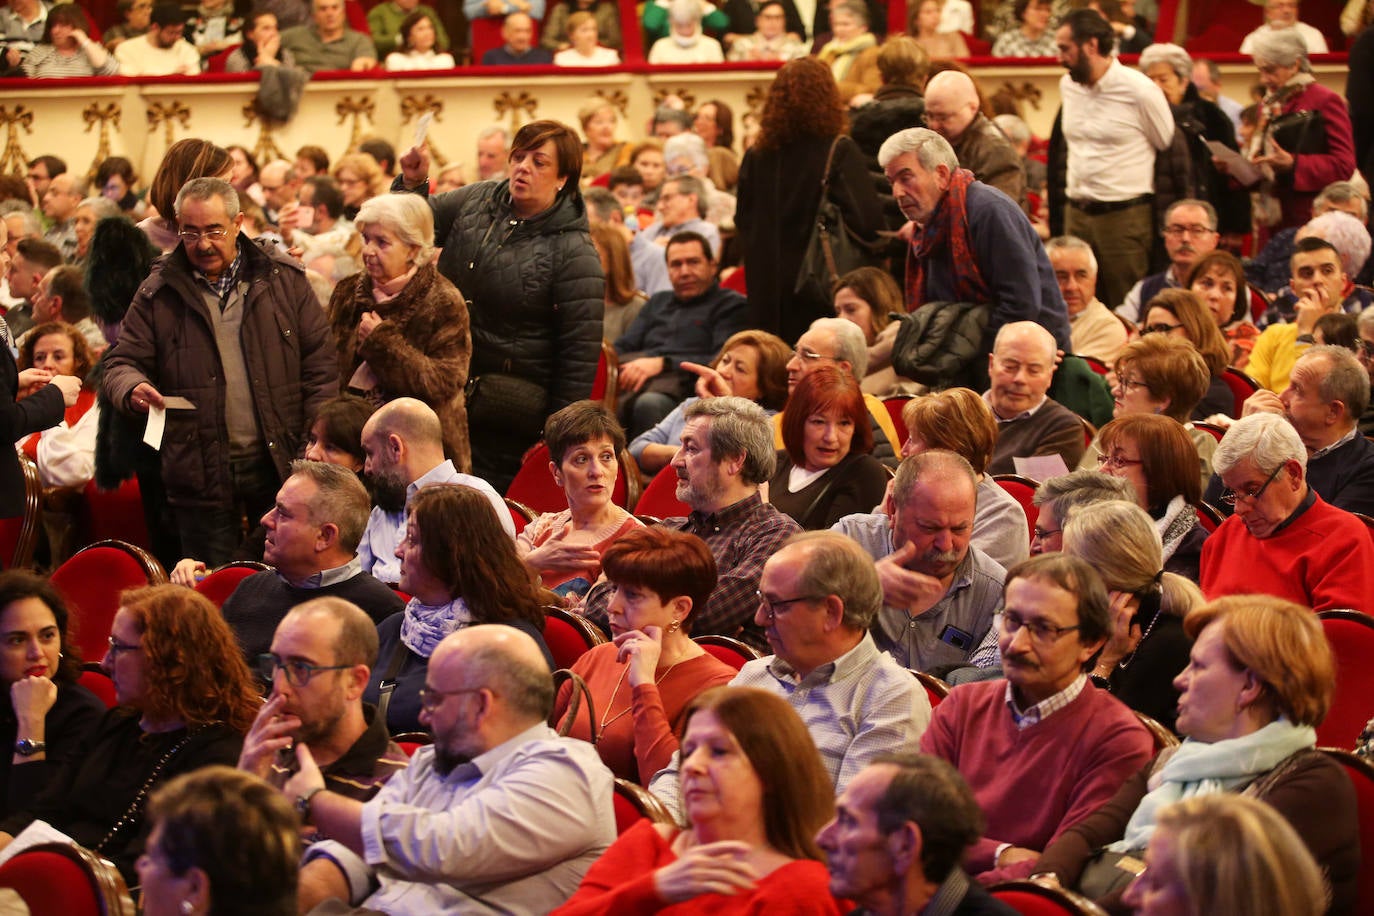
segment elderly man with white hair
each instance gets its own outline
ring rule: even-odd
[[[1292,30],[1303,39],[1309,54],[1328,53],[1329,49],[1326,40],[1319,30],[1298,20],[1300,0],[1264,0],[1264,24],[1245,36],[1239,49],[1241,54],[1248,54],[1252,52],[1258,40],[1267,33]]]
[[[648,54],[648,64],[699,64],[724,62],[723,49],[717,40],[703,33],[702,21],[707,5],[698,0],[670,0],[667,5],[670,34],[654,42]]]
[[[1016,202],[1000,191],[977,180],[971,171],[960,167],[958,157],[948,141],[933,130],[913,127],[893,135],[881,146],[878,158],[904,216],[918,225],[907,254],[906,301],[909,312],[928,302],[970,302],[991,304],[989,335],[1011,322],[1031,321],[1046,329],[1060,348],[1068,349],[1071,344],[1067,312],[1047,256],[1032,224]]]
[[[1127,328],[1095,295],[1098,266],[1096,257],[1088,243],[1073,236],[1059,236],[1048,241],[1045,246],[1062,296],[1067,307],[1071,330],[1072,352],[1077,355],[1091,357],[1111,365],[1128,340]]]
[[[986,472],[993,474],[1015,473],[1015,458],[1059,454],[1067,468],[1076,468],[1086,448],[1083,423],[1079,416],[1047,396],[1055,372],[1056,342],[1049,332],[1035,323],[1026,321],[1006,325],[998,333],[988,360],[991,385],[984,397],[998,423],[998,440]]]
[[[1374,593],[1374,543],[1361,519],[1324,501],[1307,482],[1308,451],[1291,422],[1272,413],[1258,413],[1241,419],[1226,432],[1213,457],[1213,465],[1225,488],[1221,500],[1235,511],[1205,542],[1201,558],[1201,590],[1209,600],[1232,594],[1270,594],[1319,610],[1368,607],[1369,596]]]
[[[925,123],[949,142],[957,155],[960,166],[972,172],[976,179],[1001,191],[1024,207],[1026,202],[1026,187],[1019,157],[1011,141],[982,113],[977,88],[970,76],[959,70],[945,70],[931,77],[925,88]]]

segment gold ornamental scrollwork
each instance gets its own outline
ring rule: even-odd
[[[94,102],[81,111],[86,125],[83,131],[89,133],[95,125],[99,123],[98,148],[86,176],[88,180],[94,180],[100,164],[111,155],[110,135],[111,127],[119,130],[122,113],[120,103],[110,102],[104,105]]]
[[[407,95],[402,100],[400,109],[404,125],[428,113],[432,113],[434,123],[441,122],[445,103],[432,94],[427,93],[422,97]],[[426,143],[430,152],[431,162],[439,169],[446,167],[449,160],[438,147],[434,139],[434,132],[432,127],[426,137]],[[403,142],[407,144],[411,141],[407,139]]]
[[[517,133],[520,126],[520,116],[523,111],[527,119],[533,120],[538,106],[538,100],[523,91],[515,95],[504,91],[493,100],[493,108],[498,118],[510,114],[511,134]]]
[[[22,104],[17,104],[12,111],[8,106],[0,105],[0,123],[6,127],[6,141],[3,153],[0,153],[0,173],[24,174],[27,167],[28,158],[23,149],[20,137],[20,130],[31,135],[34,112]]]
[[[154,102],[149,105],[147,111],[147,119],[150,133],[160,125],[164,126],[166,146],[170,147],[175,141],[175,125],[179,122],[182,128],[189,128],[190,109],[178,100],[173,100],[167,103],[159,102]]]
[[[1015,85],[1006,80],[995,94],[1002,97],[1011,99],[1017,103],[1027,102],[1036,111],[1040,110],[1043,96],[1041,89],[1026,80],[1019,85]]]
[[[595,96],[603,98],[616,109],[622,118],[626,115],[628,104],[628,98],[625,92],[620,89],[613,89],[608,92],[602,88],[595,91]]]
[[[355,148],[362,137],[362,121],[365,117],[369,123],[375,123],[375,101],[371,96],[355,99],[351,96],[346,96],[336,104],[335,111],[338,117],[337,125],[341,125],[348,119],[352,118],[352,124],[349,145],[350,149]]]
[[[278,159],[287,159],[286,155],[276,143],[273,133],[271,120],[263,115],[255,99],[243,105],[241,112],[244,119],[244,127],[249,127],[256,121],[259,125],[259,134],[253,150],[254,155],[258,162],[265,163]]]
[[[659,88],[654,91],[653,99],[655,109],[665,104],[671,97],[681,101],[684,110],[691,111],[696,107],[696,96],[692,91],[684,87],[680,87],[675,90],[664,88]]]

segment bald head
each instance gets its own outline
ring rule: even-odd
[[[925,119],[928,127],[938,133],[951,143],[957,143],[979,112],[979,99],[977,89],[971,77],[961,71],[947,70],[937,74],[929,80],[925,93]]]
[[[269,162],[260,169],[259,180],[267,206],[273,210],[279,210],[287,204],[296,200],[299,184],[292,164],[280,158]]]
[[[441,423],[435,411],[425,403],[413,398],[398,398],[387,403],[373,413],[364,426],[361,439],[365,457],[365,473],[376,479],[396,478],[402,489],[444,461]]]
[[[554,697],[551,671],[535,640],[523,631],[507,625],[490,624],[467,627],[448,635],[437,647],[430,661],[431,683],[436,689],[451,692],[462,689],[492,691],[497,708],[497,731],[512,729],[517,733],[539,722],[546,721],[552,710]]]
[[[989,358],[990,394],[989,399],[994,412],[1001,419],[1012,419],[1027,410],[1035,409],[1043,402],[1052,382],[1057,346],[1053,336],[1037,323],[1027,321],[1006,324],[999,331]]]

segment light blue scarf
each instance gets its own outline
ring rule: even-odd
[[[471,614],[460,597],[447,604],[436,606],[423,605],[417,598],[412,597],[405,607],[400,636],[402,641],[411,651],[424,658],[429,658],[443,638],[460,628],[467,626],[472,622]]]

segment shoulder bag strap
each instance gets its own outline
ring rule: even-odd
[[[556,728],[560,736],[568,736],[577,718],[582,703],[585,699],[589,726],[590,741],[594,746],[598,740],[597,726],[592,695],[583,677],[567,667],[553,672],[555,694],[565,680],[571,684],[569,702],[563,717]]]
[[[385,724],[387,720],[387,713],[392,694],[397,686],[396,679],[408,650],[403,641],[398,640],[389,658],[387,666],[380,681],[376,715]]]

